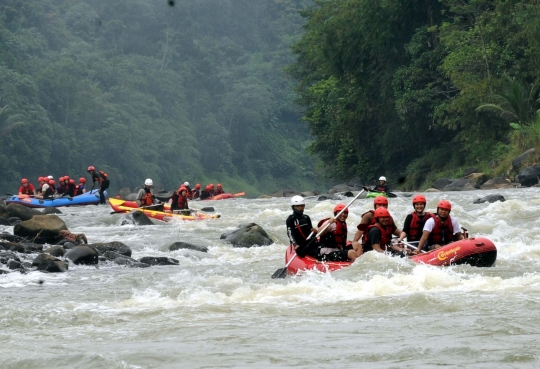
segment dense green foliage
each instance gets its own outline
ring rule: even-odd
[[[283,69],[294,60],[289,46],[299,38],[304,20],[297,12],[307,6],[308,0],[176,0],[172,7],[164,0],[3,0],[0,5],[0,189],[14,192],[21,177],[28,177],[34,184],[38,175],[85,175],[87,165],[94,165],[110,175],[113,188],[138,185],[148,177],[170,189],[185,181],[205,183],[219,181],[230,191],[271,191],[282,187],[315,188],[315,161],[304,152],[311,136],[299,119],[301,115],[294,103],[294,85]]]
[[[304,118],[316,138],[309,149],[321,157],[329,174],[343,178],[358,176],[370,178],[383,174],[391,177],[406,176],[405,187],[412,188],[422,185],[427,177],[466,166],[477,166],[486,171],[508,162],[508,158],[531,146],[540,147],[540,134],[531,134],[540,128],[535,116],[538,108],[538,88],[540,81],[540,1],[533,0],[315,0],[316,6],[302,13],[307,20],[304,36],[292,47],[298,58],[288,71],[298,82],[299,102],[306,110]]]

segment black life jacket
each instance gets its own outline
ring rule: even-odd
[[[454,231],[450,215],[444,221],[435,214],[432,214],[435,224],[433,229],[429,236],[428,243],[430,245],[437,244],[441,245],[445,245],[453,241],[453,235]]]
[[[416,212],[412,212],[412,220],[411,220],[409,233],[407,235],[408,242],[419,241],[422,236],[425,223],[433,214],[426,212],[422,219],[418,216]]]

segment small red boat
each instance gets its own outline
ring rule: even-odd
[[[494,265],[497,257],[497,250],[493,242],[486,238],[472,238],[454,242],[441,248],[417,255],[411,256],[410,259],[415,262],[437,266],[443,266],[467,264],[477,267],[490,267]],[[292,275],[304,270],[317,270],[322,272],[335,271],[346,267],[352,264],[352,262],[321,262],[309,256],[302,258],[296,255],[294,248],[291,244],[287,249],[285,257],[285,263],[286,265],[291,261],[287,268],[287,273]]]

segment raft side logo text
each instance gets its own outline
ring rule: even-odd
[[[446,251],[442,251],[437,254],[437,258],[441,261],[447,260],[446,259],[450,256],[454,256],[461,248],[462,247],[458,246]]]

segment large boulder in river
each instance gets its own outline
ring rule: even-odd
[[[439,178],[432,183],[432,187],[436,189],[441,191],[447,186],[453,182],[457,180],[455,179],[443,178]]]
[[[504,196],[499,194],[492,194],[494,195],[489,195],[482,198],[477,199],[472,203],[475,204],[479,204],[487,202],[492,203],[499,201],[504,202],[505,200]]]
[[[471,180],[465,179],[460,179],[454,181],[448,185],[444,187],[443,191],[466,191],[477,190],[477,189],[471,182]]]
[[[68,269],[68,263],[60,260],[51,255],[46,253],[42,253],[35,258],[32,263],[32,267],[37,267],[37,270],[45,272],[53,273],[60,272],[66,272]]]
[[[513,188],[514,186],[511,182],[510,180],[500,177],[495,177],[485,182],[480,188],[480,189],[485,190],[494,189],[509,188]]]
[[[26,239],[39,244],[48,243],[54,243],[58,241],[58,233],[62,230],[67,230],[67,226],[62,219],[55,215],[44,215],[33,217],[32,219],[21,222],[14,227],[14,234],[21,237],[25,237]]]
[[[93,265],[97,265],[99,260],[98,257],[98,252],[94,249],[86,245],[77,246],[68,250],[65,255],[65,257],[71,260],[74,264]]]
[[[32,219],[36,215],[42,216],[43,213],[35,209],[27,207],[26,206],[14,203],[11,203],[6,206],[6,210],[10,218],[11,217],[17,217],[24,221]]]
[[[179,265],[179,261],[173,258],[165,257],[142,257],[139,261],[146,264],[153,266],[160,265]]]
[[[148,225],[152,225],[154,224],[150,219],[144,212],[140,211],[135,211],[125,214],[123,214],[121,218],[120,223],[122,225],[140,225],[144,226]]]
[[[539,183],[540,173],[540,166],[534,166],[523,169],[515,178],[515,181],[519,183],[523,186],[525,186],[529,187]]]
[[[529,158],[537,156],[537,152],[535,148],[531,148],[520,155],[513,160],[512,161],[512,165],[513,169],[517,171]]]
[[[131,257],[132,253],[132,250],[126,245],[121,242],[117,241],[111,241],[113,242],[103,243],[94,243],[90,245],[98,250],[99,254],[103,254],[107,251],[113,251],[120,254],[130,257]]]
[[[6,208],[3,204],[0,203],[0,218],[9,218],[9,214],[7,213]]]
[[[174,243],[167,248],[171,251],[173,251],[183,249],[199,251],[200,252],[208,252],[208,248],[204,246],[200,246],[184,242],[178,242]]]
[[[300,192],[288,189],[283,189],[270,194],[271,197],[291,197],[296,195],[300,195]]]
[[[270,245],[274,243],[270,238],[267,233],[263,228],[258,225],[254,223],[240,224],[239,228],[231,232],[226,233],[222,234],[220,238],[231,244],[235,247],[244,247],[248,248],[254,246],[259,246]]]
[[[352,188],[347,185],[343,184],[340,184],[333,187],[329,190],[328,191],[329,194],[341,193],[350,191],[354,188]]]

